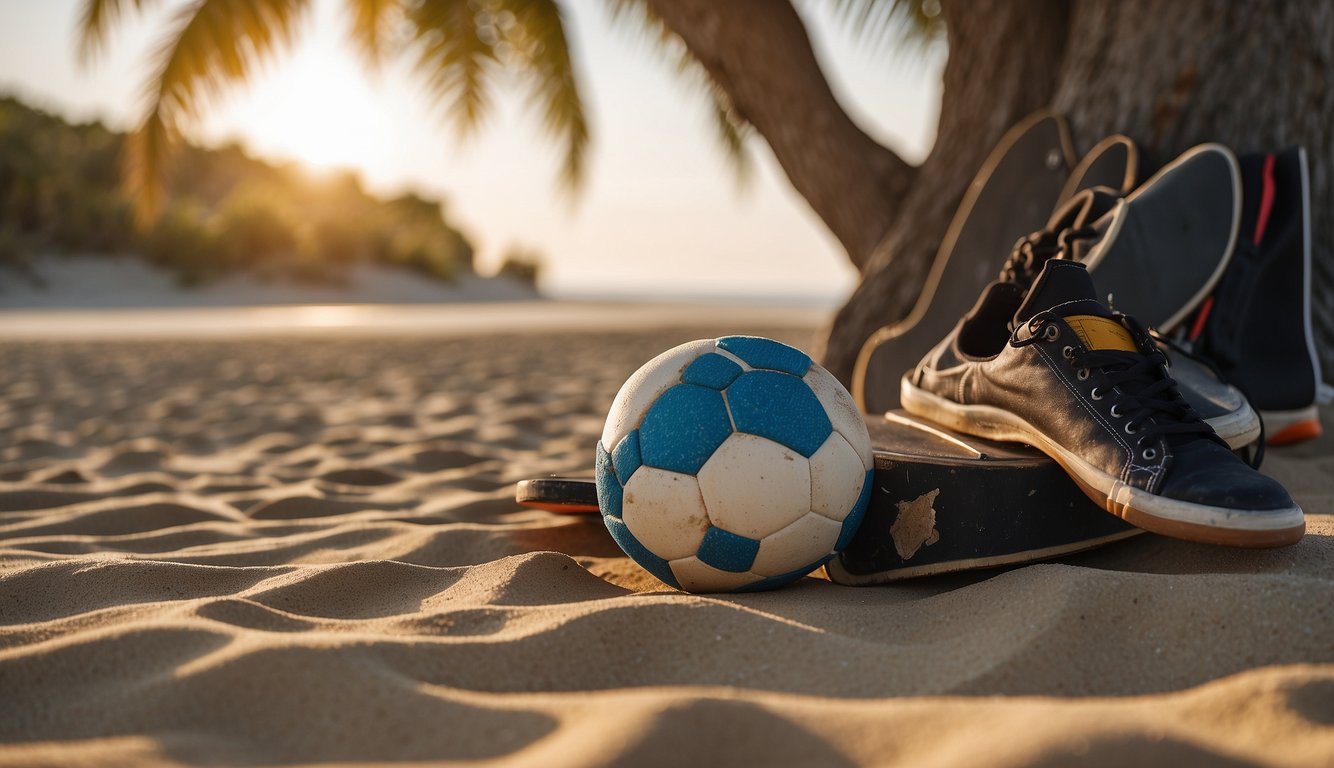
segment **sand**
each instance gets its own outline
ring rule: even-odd
[[[1055,562],[858,589],[811,578],[780,592],[741,596],[690,596],[665,588],[620,554],[598,521],[523,509],[513,503],[513,483],[520,478],[588,470],[603,414],[623,379],[643,361],[677,342],[732,331],[760,332],[806,346],[810,330],[702,324],[616,334],[588,330],[448,335],[107,340],[13,339],[0,347],[0,765],[305,764],[339,762],[476,761],[528,765],[1108,765],[1330,765],[1334,751],[1334,439],[1271,453],[1265,469],[1286,483],[1309,513],[1309,534],[1294,548],[1255,552],[1206,547],[1147,535]]]

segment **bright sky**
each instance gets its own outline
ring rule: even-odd
[[[749,294],[833,297],[849,292],[856,276],[839,246],[789,183],[758,135],[749,141],[756,172],[748,187],[739,188],[714,137],[703,99],[674,75],[671,67],[626,29],[612,27],[602,0],[568,0],[563,5],[591,117],[594,142],[586,188],[576,199],[563,196],[557,186],[559,153],[542,136],[518,89],[497,89],[498,107],[478,135],[461,144],[406,66],[394,64],[377,75],[366,74],[345,38],[341,0],[314,0],[314,12],[293,50],[265,67],[253,83],[214,102],[194,138],[210,144],[237,138],[256,155],[359,170],[372,191],[388,193],[408,187],[446,199],[450,218],[478,245],[481,268],[492,267],[513,244],[538,250],[546,259],[545,287],[555,293]],[[0,0],[0,92],[11,92],[43,108],[77,119],[98,118],[121,130],[134,125],[153,54],[183,0],[173,0],[117,29],[105,56],[85,72],[76,64],[75,31],[81,0]],[[926,155],[934,138],[944,51],[936,49],[925,61],[878,51],[827,14],[813,13],[801,6],[821,62],[839,98],[863,128],[914,163]]]

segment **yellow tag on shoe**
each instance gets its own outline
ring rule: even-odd
[[[1119,323],[1112,319],[1090,315],[1074,315],[1063,318],[1080,339],[1088,350],[1116,350],[1134,352],[1138,351],[1130,332]]]

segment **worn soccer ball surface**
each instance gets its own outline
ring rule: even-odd
[[[850,395],[831,374],[799,350],[769,339],[735,336],[685,343],[650,360],[626,381],[613,402],[597,451],[596,471],[599,505],[606,525],[622,550],[661,581],[686,591],[707,592],[768,589],[795,581],[829,560],[849,543],[867,506],[874,461],[866,426]]]

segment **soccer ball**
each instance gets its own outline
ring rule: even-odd
[[[597,494],[604,522],[618,544],[633,559],[667,585],[693,592],[750,591],[777,587],[795,581],[831,559],[849,543],[868,504],[874,464],[868,431],[858,409],[840,382],[801,351],[767,338],[733,336],[685,343],[647,362],[623,385],[612,404],[596,453]]]

